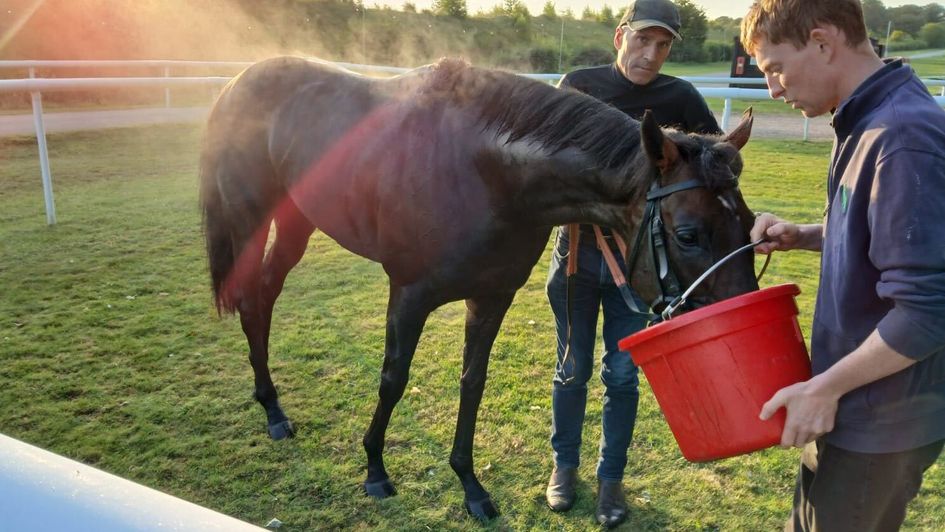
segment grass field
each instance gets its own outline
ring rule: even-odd
[[[358,492],[365,473],[361,439],[374,408],[383,348],[386,281],[381,267],[342,250],[321,234],[312,239],[307,255],[290,276],[274,317],[271,367],[286,410],[298,427],[298,438],[274,443],[265,435],[263,410],[251,398],[252,376],[238,319],[218,319],[211,307],[196,195],[197,126],[169,126],[49,136],[59,225],[46,228],[34,139],[0,139],[0,405],[0,432],[261,526],[278,517],[287,529],[478,530],[482,526],[464,515],[461,486],[447,464],[458,402],[464,308],[459,302],[442,308],[430,318],[416,356],[407,393],[392,416],[385,460],[400,495],[377,503]],[[549,512],[542,499],[549,469],[550,383],[553,366],[553,321],[542,289],[549,259],[545,255],[517,297],[495,345],[476,438],[476,471],[504,514],[488,530],[594,530],[594,467],[600,430],[600,383],[592,379],[578,505],[565,516]],[[777,530],[788,510],[798,452],[776,449],[705,464],[689,464],[681,456],[645,381],[626,480],[632,515],[624,530]],[[750,206],[808,223],[819,220],[829,148],[825,143],[749,142],[742,185]],[[792,281],[802,285],[800,321],[808,334],[817,277],[817,255],[802,252],[775,255],[763,286]],[[945,461],[933,466],[907,520],[906,530],[939,530],[945,510]]]

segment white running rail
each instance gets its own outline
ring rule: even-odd
[[[37,530],[83,532],[154,531],[200,531],[241,532],[260,531],[264,529],[105,472],[0,434],[0,530]]]
[[[32,60],[28,61],[0,60],[0,69],[23,69],[29,71],[29,79],[0,79],[0,92],[29,92],[31,96],[34,125],[38,145],[46,211],[47,224],[52,225],[57,223],[43,117],[41,93],[45,92],[124,87],[165,87],[165,107],[170,107],[170,87],[207,85],[220,87],[232,78],[224,76],[194,77],[171,77],[171,68],[244,68],[253,62],[223,61],[129,60]],[[75,78],[43,79],[36,77],[36,68],[93,68],[115,68],[142,67],[163,69],[163,77]],[[727,130],[731,117],[732,99],[751,100],[767,100],[771,97],[766,89],[696,86],[704,97],[724,99],[721,128]],[[722,84],[765,85],[765,79],[697,76],[681,76],[694,84]],[[333,65],[358,72],[394,75],[406,72],[407,68],[334,62]],[[942,87],[942,94],[934,99],[945,108],[945,79],[922,79],[926,85],[932,87]],[[561,74],[521,74],[526,77],[555,83],[560,78]],[[808,140],[808,123],[805,119],[803,139]],[[319,59],[311,58],[317,62],[330,63]]]

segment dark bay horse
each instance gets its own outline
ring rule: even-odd
[[[725,138],[691,135],[660,129],[648,115],[641,123],[590,97],[504,72],[477,69],[452,59],[387,80],[370,79],[298,58],[275,58],[249,67],[225,88],[211,112],[201,159],[201,198],[213,291],[218,310],[238,313],[249,344],[256,398],[266,410],[270,437],[279,439],[293,435],[293,426],[281,409],[268,367],[268,342],[273,307],[288,273],[304,254],[310,235],[317,228],[354,253],[381,263],[390,280],[385,352],[377,408],[363,441],[368,461],[365,491],[380,498],[396,493],[383,464],[385,433],[393,409],[404,391],[412,358],[428,314],[448,301],[465,300],[467,308],[459,414],[449,462],[464,487],[466,510],[482,519],[499,513],[473,472],[473,438],[491,347],[514,294],[526,281],[556,225],[579,222],[611,227],[629,243],[642,220],[647,192],[654,186],[670,187],[695,180],[697,187],[684,187],[662,199],[661,213],[669,265],[684,287],[724,254],[747,243],[752,217],[736,185],[742,166],[739,151],[750,137],[751,117]],[[720,268],[695,294],[705,303],[757,289],[750,253]],[[633,287],[649,302],[659,293],[650,251],[643,249],[630,271]],[[266,246],[273,223],[275,238]]]

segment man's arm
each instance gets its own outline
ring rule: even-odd
[[[754,242],[763,238],[767,241],[755,247],[757,253],[768,254],[776,250],[787,251],[785,250],[799,249],[813,251],[821,251],[823,240],[823,224],[794,224],[768,213],[761,213],[756,216],[754,225],[750,233],[750,240]]]
[[[787,417],[780,445],[785,448],[793,446],[800,447],[833,429],[839,400],[843,395],[855,389],[905,369],[918,362],[893,350],[884,340],[876,330],[855,350],[824,372],[806,381],[781,389],[761,408],[760,419],[767,420],[781,407],[787,408]]]

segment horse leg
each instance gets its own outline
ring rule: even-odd
[[[464,490],[466,511],[480,520],[487,520],[497,517],[499,513],[489,494],[482,486],[475,475],[473,461],[473,443],[478,410],[486,382],[488,363],[492,346],[504,317],[515,294],[496,294],[467,300],[466,335],[464,350],[460,405],[452,452],[450,458],[450,465],[459,478]]]
[[[272,381],[268,364],[268,347],[272,313],[275,302],[282,290],[286,276],[301,258],[306,249],[309,237],[315,229],[290,201],[286,200],[275,213],[276,237],[269,252],[263,261],[260,282],[249,294],[253,294],[253,298],[247,300],[246,311],[240,306],[241,323],[250,345],[250,362],[254,372],[255,384],[254,396],[266,411],[268,432],[273,441],[294,436],[294,428],[279,404],[277,392]],[[264,248],[267,235],[263,234],[253,239],[254,252],[260,253],[259,248]]]
[[[364,437],[363,444],[368,459],[367,478],[363,486],[366,494],[379,499],[394,495],[396,491],[390,481],[383,462],[383,452],[385,435],[393,409],[403,395],[409,376],[409,368],[422,330],[430,311],[421,294],[391,284],[387,317],[385,353],[379,390],[379,400],[371,424]]]

